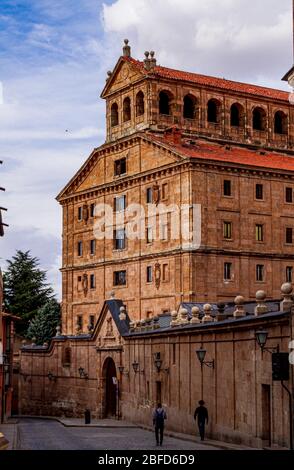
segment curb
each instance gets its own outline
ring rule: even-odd
[[[38,416],[22,415],[17,416],[20,418],[31,419],[37,419],[52,420],[58,422],[64,426],[64,427],[95,428],[103,428],[108,429],[106,428],[127,429],[137,429],[141,427],[138,425],[133,424],[127,425],[103,424],[88,424],[80,423],[82,424],[70,423],[64,422],[64,418],[45,416]]]

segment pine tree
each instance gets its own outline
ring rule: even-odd
[[[55,299],[51,299],[42,307],[38,311],[36,315],[30,322],[27,332],[26,337],[30,339],[35,338],[36,345],[42,345],[46,342],[48,342],[55,336],[56,332],[56,328],[60,323],[60,305]]]
[[[53,290],[46,282],[46,272],[39,268],[39,260],[31,256],[30,251],[24,252],[18,250],[11,260],[7,260],[8,267],[4,275],[4,304],[7,311],[20,317],[22,321],[16,322],[16,330],[18,334],[25,336],[30,320],[34,318],[37,313],[38,309],[45,305],[49,300],[53,298]]]

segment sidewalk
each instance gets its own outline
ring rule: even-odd
[[[0,424],[0,450],[12,450],[17,449],[18,431],[17,424],[17,420],[13,419],[4,424]],[[5,445],[5,441],[8,441],[7,445]],[[3,434],[3,438],[1,438],[1,433]],[[1,442],[4,444],[2,448]]]

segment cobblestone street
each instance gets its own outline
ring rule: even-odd
[[[18,450],[156,450],[155,440],[152,432],[138,428],[122,428],[66,427],[57,421],[51,420],[33,419],[25,418],[19,420],[18,429],[19,434],[18,443]],[[197,442],[197,438],[195,436],[195,443],[170,437],[165,437],[163,445],[160,449],[165,450],[219,450],[215,447],[201,444]]]

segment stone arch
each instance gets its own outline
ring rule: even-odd
[[[119,118],[118,107],[117,103],[113,103],[111,107],[111,127],[114,127],[118,125],[119,123]]]
[[[288,133],[288,116],[282,111],[277,111],[274,116],[274,133],[277,134],[282,134],[284,135]]]
[[[118,393],[117,376],[116,367],[114,361],[111,357],[107,357],[104,362],[102,370],[103,391],[102,396],[102,412],[103,418],[111,417],[115,417],[117,415],[118,397]]]
[[[240,104],[236,102],[231,105],[230,112],[230,125],[233,127],[243,127],[245,123],[245,118],[244,107]]]
[[[266,130],[266,126],[267,116],[266,111],[261,107],[256,107],[253,109],[252,116],[252,124],[253,130],[261,131],[265,131]]]
[[[144,95],[143,91],[139,91],[136,96],[136,116],[138,117],[144,115],[145,111],[145,108]]]
[[[126,97],[123,101],[123,122],[127,122],[131,120],[131,101],[129,97]]]
[[[173,99],[173,97],[172,93],[166,90],[162,90],[159,94],[159,114],[166,115],[171,115],[172,113],[172,108],[171,104]]]
[[[185,95],[183,101],[183,117],[186,119],[195,119],[196,115],[196,110],[197,100],[195,96],[189,93],[190,94]]]
[[[210,124],[211,123],[219,124],[221,120],[221,103],[218,99],[213,98],[208,101],[207,106],[207,120]]]

